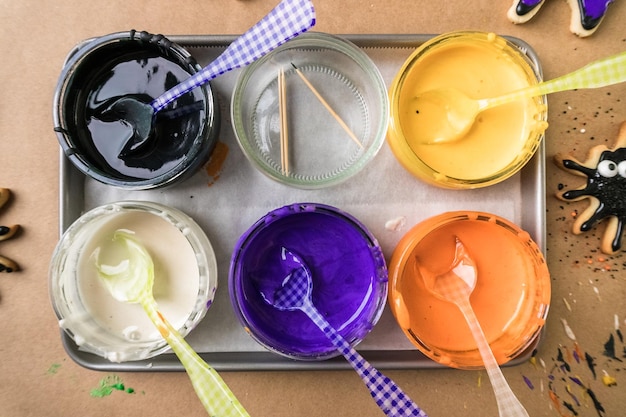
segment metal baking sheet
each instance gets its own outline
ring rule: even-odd
[[[476,190],[445,190],[424,184],[407,173],[396,160],[386,144],[362,173],[340,185],[322,190],[298,190],[274,182],[253,168],[243,155],[236,142],[230,123],[230,96],[240,69],[217,78],[211,83],[219,96],[222,121],[219,141],[229,150],[218,179],[203,169],[182,184],[162,190],[128,191],[106,186],[84,177],[60,154],[60,233],[85,211],[102,204],[128,199],[157,201],[181,209],[197,221],[213,243],[218,261],[219,286],[214,303],[201,323],[187,338],[191,346],[209,363],[218,370],[313,370],[350,368],[343,356],[320,362],[300,362],[284,358],[265,350],[250,338],[237,321],[231,307],[227,286],[229,259],[237,238],[260,217],[272,209],[294,202],[318,202],[336,206],[358,217],[379,240],[388,262],[400,237],[419,221],[436,214],[452,210],[482,210],[500,215],[514,222],[530,233],[545,255],[545,150],[543,145],[521,172],[500,184]],[[413,369],[442,367],[421,354],[407,340],[387,308],[376,327],[357,348],[368,361],[380,369]],[[388,86],[404,61],[414,49],[432,37],[428,35],[342,35],[363,49],[378,66]],[[180,371],[185,370],[172,352],[145,361],[114,363],[80,350],[66,334],[61,332],[62,341],[69,356],[79,364],[87,368],[106,371]],[[234,36],[173,36],[169,39],[186,47],[202,66],[206,65],[233,40]],[[509,37],[531,60],[541,73],[540,63],[531,47],[522,40]],[[536,346],[536,342],[508,364],[515,365],[527,360]],[[385,226],[388,221],[405,219],[405,226],[397,231]]]

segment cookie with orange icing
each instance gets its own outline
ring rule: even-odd
[[[589,36],[595,32],[606,14],[609,6],[615,0],[567,0],[571,10],[570,29],[571,32],[581,37]],[[508,18],[514,23],[519,24],[527,22],[539,11],[545,0],[514,0],[507,13]]]
[[[18,264],[14,261],[10,259],[0,255],[0,272],[10,272],[17,271],[19,268]],[[15,235],[18,231],[20,226],[18,225],[4,226],[0,225],[0,241],[8,240]],[[10,194],[10,190],[5,188],[0,188],[0,209],[9,200]]]
[[[582,213],[578,215],[573,225],[573,231],[576,235],[590,230],[598,223],[606,220],[606,227],[602,237],[600,249],[605,253],[611,255],[619,252],[622,248],[622,239],[626,222],[626,120],[621,126],[613,148],[609,148],[605,145],[599,145],[591,148],[585,161],[581,162],[569,155],[555,155],[555,162],[562,168],[576,175],[587,177],[587,183],[576,189],[557,192],[557,197],[565,201],[589,200],[589,205]]]

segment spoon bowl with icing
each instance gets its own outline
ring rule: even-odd
[[[210,309],[217,290],[217,260],[210,241],[200,226],[191,218],[177,209],[158,203],[142,201],[118,201],[93,208],[76,219],[63,233],[52,255],[49,270],[49,283],[51,303],[58,319],[66,349],[72,358],[80,363],[84,355],[93,356],[92,361],[106,361],[118,364],[145,361],[146,366],[155,357],[169,350],[166,342],[139,305],[121,302],[114,298],[99,278],[93,256],[96,249],[109,243],[117,229],[132,230],[155,260],[154,296],[162,313],[184,338],[198,326]],[[104,262],[114,264],[116,260],[101,258]],[[81,356],[73,355],[74,351],[81,351]]]
[[[458,238],[470,252],[478,278],[467,287],[475,286],[471,293],[471,304],[498,364],[516,363],[528,356],[530,351],[536,347],[548,313],[550,302],[550,276],[542,252],[528,233],[510,221],[492,213],[469,211],[452,211],[429,218],[412,227],[400,240],[392,255],[389,266],[389,306],[398,324],[408,339],[425,355],[440,365],[462,369],[483,369],[484,362],[464,316],[456,305],[436,295],[433,291],[434,277],[450,270]]]
[[[471,98],[461,90],[454,88],[440,88],[426,91],[417,95],[414,105],[419,118],[428,119],[429,123],[425,123],[415,133],[413,140],[431,144],[439,144],[462,139],[472,127],[481,112],[524,98],[539,96],[568,90],[598,88],[619,83],[626,81],[626,51],[619,54],[593,62],[575,71],[552,80],[543,82],[503,95],[491,98],[475,99]]]
[[[148,103],[140,100],[135,96],[129,95],[115,100],[104,109],[103,116],[108,119],[117,117],[132,128],[132,134],[120,151],[120,155],[129,155],[137,152],[147,145],[154,128],[154,120],[156,113],[162,110],[169,104],[186,93],[225,73],[249,64],[290,39],[306,31],[315,24],[315,13],[312,3],[308,0],[283,0],[261,20],[232,43],[225,51],[206,67],[192,76],[171,88]]]
[[[435,147],[423,138],[423,131],[429,132],[443,130],[443,136],[452,129],[447,123],[447,97],[442,94],[430,94],[431,100],[425,108],[417,98],[426,92],[444,89],[456,89],[472,97],[494,97],[537,84],[541,78],[540,63],[530,47],[520,40],[482,32],[451,32],[432,38],[418,47],[407,59],[396,75],[389,89],[390,105],[390,119],[387,141],[395,157],[405,169],[418,178],[438,187],[457,189],[468,189],[486,187],[506,180],[523,168],[541,146],[547,124],[547,107],[544,96],[527,97],[482,112],[462,140],[441,142]],[[464,130],[466,116],[462,114],[450,125],[457,130]],[[444,119],[438,119],[437,114],[442,114]]]
[[[443,300],[453,303],[459,308],[467,323],[475,340],[496,397],[500,417],[528,417],[528,414],[509,386],[495,358],[470,302],[470,297],[475,288],[478,277],[476,265],[461,240],[455,236],[455,247],[454,258],[448,269],[442,273],[438,274],[423,268],[417,262],[416,267],[420,269],[420,273],[424,279],[426,288]]]
[[[301,263],[307,265],[312,281],[311,298],[316,308],[325,313],[325,318],[352,347],[364,340],[380,318],[385,306],[387,290],[387,270],[382,250],[374,236],[354,217],[334,207],[318,203],[297,203],[274,209],[263,216],[241,236],[234,248],[229,271],[229,292],[234,311],[246,332],[261,346],[289,360],[320,361],[339,356],[340,352],[315,323],[300,311],[278,310],[261,295],[271,298],[287,276],[296,268],[286,260],[285,247],[292,253],[297,253]]]
[[[302,311],[325,335],[335,346],[340,353],[344,356],[366,385],[372,397],[383,412],[389,417],[426,417],[425,413],[389,378],[381,373],[359,354],[337,331],[324,317],[322,313],[314,306],[312,299],[312,291],[313,283],[310,269],[299,256],[286,248],[282,248],[280,259],[286,266],[288,274],[282,281],[281,285],[273,293],[261,294],[266,302],[281,311]]]
[[[94,256],[99,276],[113,297],[122,302],[140,304],[142,308],[185,367],[196,393],[207,411],[211,415],[240,417],[249,415],[217,372],[203,360],[199,356],[161,313],[153,295],[154,271],[154,264],[150,255],[143,245],[134,236],[134,232],[127,230],[116,230],[111,241],[96,249]]]

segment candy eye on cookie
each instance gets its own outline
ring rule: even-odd
[[[602,238],[600,249],[607,254],[614,254],[622,249],[622,239],[626,222],[626,121],[621,124],[615,146],[611,149],[604,145],[599,145],[591,148],[586,161],[581,162],[569,155],[555,155],[555,161],[558,166],[576,175],[588,177],[586,184],[576,189],[562,191],[556,194],[558,198],[567,201],[575,201],[588,199],[590,204],[577,218],[573,226],[573,233],[578,234],[590,230],[599,222],[607,219],[607,225]]]
[[[618,175],[624,179],[626,176],[626,161],[618,162],[606,159],[608,160],[599,161],[597,169],[599,175],[606,178],[610,178],[614,177]]]
[[[9,226],[0,225],[0,242],[7,240],[13,237],[19,230],[20,226],[16,224]],[[18,264],[14,261],[4,256],[0,255],[0,272],[5,272],[10,273],[19,270]],[[0,188],[0,209],[6,204],[9,199],[11,194],[9,189],[5,188]]]

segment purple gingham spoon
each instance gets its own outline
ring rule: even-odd
[[[529,417],[528,413],[510,388],[499,366],[470,303],[470,296],[475,287],[477,279],[477,271],[476,266],[460,239],[456,236],[454,260],[449,270],[443,274],[437,275],[416,264],[427,288],[437,297],[455,304],[462,312],[474,337],[494,392],[500,417]]]
[[[237,39],[219,56],[212,62],[200,71],[162,94],[149,103],[145,103],[129,96],[118,99],[104,111],[109,118],[112,113],[133,127],[133,134],[124,147],[120,155],[126,155],[135,151],[147,142],[153,127],[155,114],[182,95],[229,71],[248,65],[287,41],[305,32],[315,24],[315,10],[310,0],[283,0],[261,20]]]
[[[283,247],[282,254],[282,261],[292,270],[283,281],[282,286],[271,295],[261,294],[267,303],[280,310],[284,311],[301,310],[311,319],[345,357],[361,378],[369,390],[371,395],[381,409],[389,417],[416,416],[425,417],[427,416],[392,380],[384,375],[370,364],[354,349],[320,313],[312,303],[312,277],[309,269],[302,261],[300,257]]]

